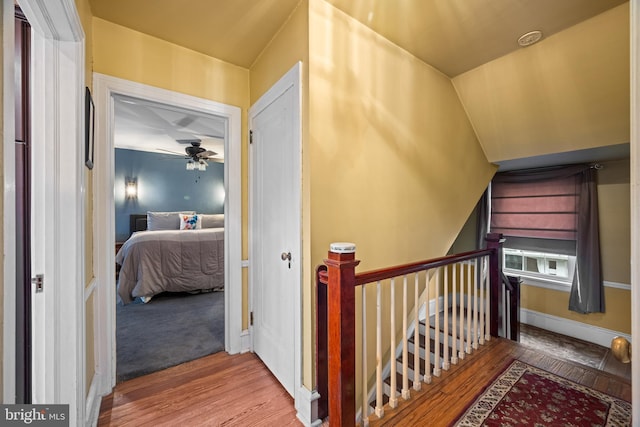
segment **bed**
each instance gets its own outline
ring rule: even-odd
[[[131,215],[131,224],[136,224],[130,237],[122,246],[116,255],[116,263],[121,265],[117,285],[118,298],[125,304],[139,297],[144,302],[148,302],[153,296],[163,292],[190,292],[224,290],[224,232],[222,215],[201,215],[193,213],[164,213],[147,213],[145,222],[141,220],[142,215]],[[194,221],[190,226],[181,220],[176,224],[173,214],[179,215]],[[198,215],[200,223],[195,220]],[[137,228],[148,228],[142,231]]]

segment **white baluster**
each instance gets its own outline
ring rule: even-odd
[[[396,336],[395,313],[395,278],[392,277],[390,287],[390,360],[390,365],[391,369],[390,376],[390,387],[389,406],[392,408],[396,408],[398,403],[397,398],[397,363],[395,354],[396,348]]]
[[[472,308],[472,291],[471,287],[472,285],[472,281],[471,277],[472,273],[471,265],[468,261],[467,266],[467,329],[466,350],[467,354],[471,354],[472,350],[471,328]]]
[[[430,384],[432,380],[431,373],[430,348],[430,272],[428,269],[426,273],[425,306],[425,370],[424,383]]]
[[[440,268],[438,267],[435,274],[435,311],[434,315],[435,319],[435,332],[434,336],[435,340],[434,345],[434,368],[433,372],[434,376],[439,377],[441,373],[440,338],[440,307],[439,303],[440,283]]]
[[[403,320],[403,324],[402,328],[403,334],[402,341],[403,339],[402,368],[403,383],[402,386],[402,398],[406,400],[410,398],[409,384],[408,367],[408,353],[407,330],[407,319],[408,315],[407,308],[407,276],[405,275],[403,279],[403,314],[402,312]]]
[[[379,280],[377,284],[376,313],[376,387],[376,401],[375,414],[380,418],[384,416],[383,401],[383,391],[382,368],[382,309],[381,305],[382,295],[382,287]]]
[[[477,291],[478,285],[478,276],[479,272],[478,267],[478,261],[476,257],[473,264],[474,268],[473,281],[473,297],[474,301],[473,314],[473,347],[476,351],[478,348],[478,295]]]
[[[419,350],[420,346],[419,319],[419,310],[420,306],[419,301],[419,275],[417,272],[414,276],[414,346],[414,373],[413,388],[417,391],[421,389],[420,374],[420,354]]]
[[[448,274],[449,266],[444,266],[444,277],[443,292],[444,302],[443,317],[444,327],[443,331],[444,337],[444,349],[442,368],[447,371],[450,367],[449,356],[449,291],[449,276]]]
[[[452,266],[452,275],[453,279],[452,288],[452,343],[451,364],[458,364],[457,347],[457,296],[456,298],[457,292],[457,269],[458,263],[454,263]]]
[[[366,293],[366,286],[361,286],[362,292],[362,335],[362,366],[361,370],[362,386],[362,425],[365,427],[369,425],[369,421],[368,416],[369,412],[368,395],[368,390],[367,348],[367,316]]]
[[[459,328],[460,332],[460,342],[459,357],[462,361],[465,357],[465,339],[464,328],[465,316],[464,318],[465,310],[465,294],[464,290],[465,288],[464,263],[460,263],[460,268],[460,317],[459,315],[460,324]]]

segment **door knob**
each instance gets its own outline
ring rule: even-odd
[[[290,270],[291,266],[291,252],[283,252],[281,255],[281,259],[284,261],[288,261],[288,266]]]

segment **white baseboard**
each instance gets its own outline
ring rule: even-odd
[[[98,421],[102,397],[98,394],[98,387],[99,377],[97,374],[93,376],[91,384],[86,400],[85,417],[86,415],[85,425],[95,427]]]
[[[621,336],[631,341],[631,335],[612,330],[599,327],[535,311],[521,308],[520,313],[520,322],[564,335],[573,337],[609,348],[614,337]]]
[[[305,426],[312,427],[316,427],[322,425],[322,420],[318,419],[318,409],[317,407],[320,396],[316,391],[311,391],[302,385],[296,393],[295,406],[297,412],[296,416]]]
[[[240,336],[240,342],[241,344],[240,353],[244,353],[252,351],[252,344],[251,335],[249,329],[243,330]]]

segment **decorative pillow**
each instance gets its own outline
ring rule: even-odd
[[[153,212],[149,211],[147,214],[147,230],[151,231],[164,230],[180,230],[180,215],[185,214],[191,215],[196,213],[194,211],[178,212],[180,211],[172,212]]]
[[[201,214],[202,220],[202,228],[224,228],[224,214]]]
[[[190,230],[201,229],[202,227],[201,219],[201,215],[195,214],[180,214],[180,230]]]

